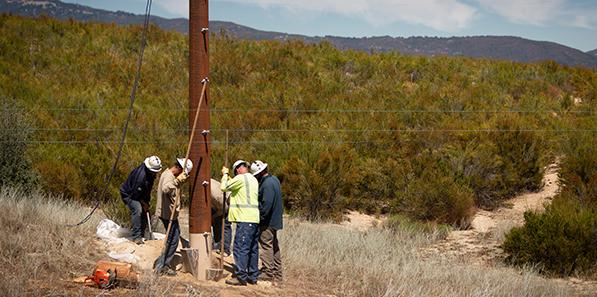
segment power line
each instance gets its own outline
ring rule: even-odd
[[[369,140],[361,140],[357,141],[355,140],[347,141],[339,140],[321,141],[317,140],[311,141],[229,141],[229,144],[256,145],[269,144],[282,144],[287,145],[310,144],[362,144],[381,143],[390,142],[394,143],[397,141],[390,139],[373,139]],[[40,144],[48,144],[71,145],[86,145],[93,144],[97,145],[118,144],[121,142],[115,141],[63,141],[49,140],[47,141],[23,141],[19,143]],[[140,144],[158,144],[154,141],[126,141],[125,144],[129,145]],[[213,141],[208,144],[215,146],[224,146],[226,145],[225,141]],[[166,144],[173,145],[178,145],[188,143],[183,141],[171,141]],[[405,139],[400,142],[407,141],[405,142],[414,141],[420,141],[417,139]],[[193,142],[193,144],[206,144],[206,142]],[[547,142],[558,142],[558,140],[552,139]],[[7,143],[9,142],[0,141],[0,143]]]
[[[559,133],[582,132],[597,132],[595,129],[232,129],[221,128],[217,129],[211,129],[212,132],[223,132],[228,131],[232,132],[273,133],[300,133],[313,132],[322,133],[326,132],[333,133],[341,133],[345,132],[354,133],[375,133],[379,132],[394,133],[416,133],[439,132],[459,133],[480,132],[555,132]],[[67,131],[76,132],[107,132],[121,130],[118,128],[33,128],[29,131],[38,131],[45,132],[58,131],[63,132]],[[135,131],[142,132],[188,132],[189,128],[177,129],[172,128],[150,129],[144,128],[142,129],[135,129]],[[18,129],[0,129],[6,131],[15,131]]]
[[[77,223],[73,225],[68,225],[68,227],[75,227],[83,224],[88,221],[99,206],[102,198],[103,200],[109,187],[109,185],[116,171],[117,165],[121,157],[127,133],[128,126],[132,116],[134,103],[136,98],[136,94],[141,76],[141,68],[142,66],[145,48],[147,44],[147,36],[150,20],[152,0],[147,0],[144,18],[144,23],[138,57],[135,77],[134,80],[130,95],[128,113],[122,129],[122,135],[119,144],[117,155],[109,174],[105,180],[104,186],[100,195],[101,196],[96,197],[96,202],[94,206],[87,216]]]
[[[459,114],[476,113],[562,113],[593,113],[597,112],[596,110],[520,110],[515,109],[509,110],[464,110],[442,109],[424,110],[426,109],[257,109],[253,108],[241,109],[224,109],[212,108],[209,113],[240,112],[263,113],[281,112],[279,113],[455,113]],[[97,112],[124,111],[129,109],[123,108],[40,108],[36,109],[7,109],[8,111],[19,112],[59,111],[72,112]],[[146,107],[142,109],[137,109],[138,112],[153,110],[162,110],[180,112],[187,112],[196,110],[194,109],[188,109],[154,108]]]

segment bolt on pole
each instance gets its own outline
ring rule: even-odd
[[[209,64],[208,47],[209,31],[208,0],[189,0],[189,23],[189,128],[192,128],[195,113],[200,101],[203,84],[208,84],[201,104],[197,126],[194,137],[195,141],[191,144],[190,157],[196,168],[191,175],[189,184],[190,190],[189,229],[191,248],[198,250],[196,278],[202,280],[206,280],[206,271],[211,265],[210,259],[211,245],[211,208],[210,185],[210,125],[209,106],[210,102],[209,91]]]

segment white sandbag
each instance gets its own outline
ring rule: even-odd
[[[127,252],[119,253],[113,251],[109,251],[107,255],[113,259],[123,262],[134,264],[138,263],[139,258],[131,253]]]
[[[114,244],[122,243],[127,241],[126,237],[130,235],[130,231],[127,229],[120,226],[114,222],[108,219],[103,219],[99,224],[97,228],[96,235],[101,239],[109,243]]]
[[[220,182],[212,178],[210,183],[211,197],[211,206],[212,208],[215,212],[215,216],[221,216],[222,214],[222,206],[223,194],[220,188]]]
[[[156,232],[152,232],[153,236],[155,240],[161,240],[165,239],[165,234]]]

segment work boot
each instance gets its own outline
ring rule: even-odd
[[[229,285],[240,286],[245,286],[248,284],[245,282],[241,281],[237,278],[232,278],[225,281],[225,283]]]
[[[162,275],[171,276],[175,276],[177,275],[176,271],[172,269],[168,266],[164,266],[160,271],[161,276]]]
[[[133,241],[135,244],[140,245],[144,244],[144,242],[142,238],[137,238],[133,239]]]
[[[231,254],[232,253],[228,250],[225,250],[224,253],[224,257],[229,257]],[[214,248],[214,250],[219,256],[220,252],[220,249],[218,248]]]

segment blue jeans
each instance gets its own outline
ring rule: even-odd
[[[170,230],[170,234],[168,238],[166,251],[164,263],[163,263],[162,267],[167,265],[169,266],[171,261],[173,258],[178,246],[180,235],[180,228],[178,220],[173,220],[172,225]],[[169,224],[169,220],[164,219],[160,218],[166,229],[167,230]],[[170,268],[174,269],[173,267]]]
[[[219,251],[220,247],[220,243],[222,234],[221,232],[222,226],[221,221],[223,217],[219,216],[217,217],[213,217],[212,223],[213,229],[213,243],[214,241],[213,249]],[[226,216],[224,227],[224,252],[230,254],[230,249],[232,234],[232,230],[231,225]]]
[[[256,282],[259,275],[258,263],[259,255],[258,243],[259,235],[259,231],[258,224],[250,223],[237,222],[235,238],[233,249],[234,260],[236,265],[235,270],[236,276],[241,283],[252,282]]]
[[[132,231],[132,236],[133,240],[142,238],[144,234],[144,230],[146,229],[147,225],[147,220],[145,216],[140,201],[133,200],[127,197],[123,196],[122,199],[125,204],[129,209],[131,213]]]

